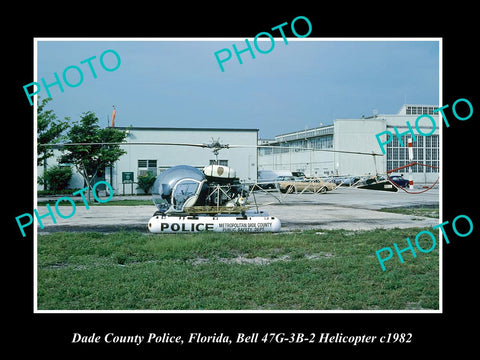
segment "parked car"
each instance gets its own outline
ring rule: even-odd
[[[299,181],[294,179],[286,180],[279,180],[277,183],[277,188],[283,193],[290,193],[306,191],[324,193],[331,190],[335,189],[336,185],[332,183],[326,182],[318,178],[313,179]]]
[[[304,172],[300,171],[295,171],[297,172],[292,172],[292,175],[297,178],[300,178],[305,179],[306,176],[305,176]]]
[[[278,176],[275,180],[276,183],[283,181],[296,181],[296,178],[293,176]]]
[[[389,177],[391,181],[395,183],[398,186],[402,187],[406,187],[409,185],[409,181],[403,178],[403,176],[399,175],[394,175]]]
[[[276,186],[276,179],[280,176],[288,176],[292,177],[292,173],[290,171],[282,170],[259,170],[258,173],[257,180],[258,186],[259,186],[264,189],[274,189]]]
[[[360,177],[335,177],[333,180],[334,183],[338,185],[345,186],[350,186],[357,183],[360,179]]]

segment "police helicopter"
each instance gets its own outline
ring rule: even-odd
[[[230,147],[212,139],[212,144],[188,144],[188,146],[195,146],[211,148],[216,158],[215,164],[208,165],[201,170],[189,165],[177,165],[166,170],[157,177],[152,188],[153,201],[157,210],[148,223],[149,230],[154,233],[211,231],[222,232],[234,231],[251,232],[280,232],[281,223],[279,219],[257,209],[252,211],[246,202],[249,194],[248,188],[245,184],[241,184],[235,170],[231,167],[218,165],[218,154],[220,149]]]

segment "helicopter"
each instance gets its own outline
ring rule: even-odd
[[[159,233],[211,231],[218,232],[280,232],[281,224],[279,219],[261,210],[250,210],[247,204],[248,188],[239,182],[235,170],[227,166],[209,165],[202,170],[188,165],[178,165],[166,170],[157,177],[152,189],[152,197],[157,210],[147,224],[150,232]]]

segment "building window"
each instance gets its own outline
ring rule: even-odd
[[[406,115],[421,115],[423,114],[434,115],[433,109],[434,111],[435,107],[429,106],[407,106],[405,111]]]
[[[156,176],[157,174],[157,160],[138,160],[138,176],[146,175],[149,172]]]
[[[217,160],[209,160],[209,165],[215,165],[228,166],[228,160],[218,160],[218,164],[217,165]]]
[[[399,142],[397,137],[393,137],[393,141],[387,144],[392,144],[393,147],[397,147],[399,146]]]
[[[426,145],[424,146],[427,148],[431,148],[432,144],[432,138],[429,136],[425,138]]]
[[[416,142],[418,147],[421,148],[423,147],[424,141],[424,137],[419,135],[415,137],[417,138]],[[436,135],[431,135],[434,136],[438,136]],[[415,142],[412,143],[415,144]]]
[[[412,172],[417,173],[437,173],[438,169],[430,167],[431,166],[439,167],[439,135],[424,136],[416,135],[416,141],[412,142],[413,148],[413,162],[417,162],[422,164],[429,165],[427,166],[416,165],[412,166]],[[387,171],[394,169],[401,166],[406,165],[412,162],[409,158],[409,156],[406,138],[403,144],[406,146],[401,146],[398,140],[394,137],[393,141],[387,144],[387,149],[386,153],[387,157]]]

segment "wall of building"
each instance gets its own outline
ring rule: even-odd
[[[333,153],[328,151],[333,149],[333,134],[334,130],[332,125],[328,125],[311,129],[307,129],[296,132],[286,134],[276,135],[274,140],[266,141],[262,143],[275,146],[271,148],[261,148],[259,151],[259,170],[279,170],[300,171],[304,172],[306,176],[331,176],[334,172],[334,162]]]
[[[336,119],[334,122],[334,150],[339,151],[346,151],[382,154],[374,134],[385,131],[386,121],[376,118],[374,119]],[[385,158],[382,156],[374,156],[359,154],[353,154],[341,153],[335,152],[334,157],[335,175],[361,175],[381,173],[384,172],[384,167]]]
[[[298,150],[294,148],[284,147],[279,147],[259,157],[259,161],[258,170],[279,170],[300,171],[304,172],[306,176],[327,176],[333,174],[333,166],[334,162],[333,153],[317,150]]]
[[[253,146],[257,144],[258,129],[206,129],[158,128],[130,128],[126,142],[138,142],[142,143],[155,142],[206,144],[211,143],[213,139],[220,139],[221,144],[246,145],[251,147],[224,149],[220,150],[218,157],[220,164],[225,164],[235,169],[238,177],[244,181],[256,181],[257,173],[257,150]],[[128,152],[114,165],[110,178],[110,171],[106,171],[106,180],[110,182],[116,193],[124,193],[130,194],[132,189],[131,185],[122,185],[122,172],[133,172],[135,183],[140,174],[147,170],[156,170],[157,176],[162,171],[176,165],[190,165],[201,169],[209,164],[216,158],[211,149],[187,146],[159,145],[126,145],[121,146]],[[133,192],[142,193],[142,190],[136,190],[136,185],[133,185]],[[139,165],[148,167],[139,167]]]

